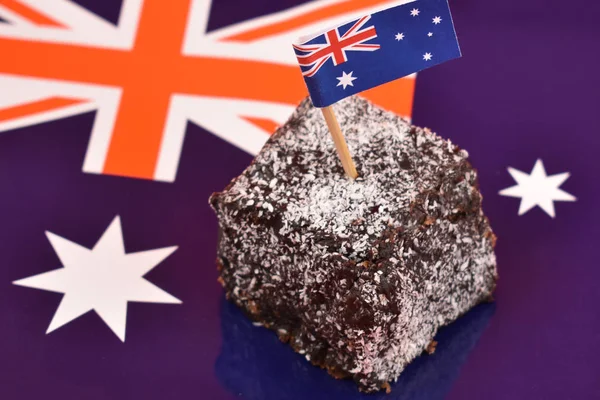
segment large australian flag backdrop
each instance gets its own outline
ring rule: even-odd
[[[418,0],[413,2],[382,10],[317,34],[302,38],[293,47],[314,105],[318,107],[326,107],[344,98],[402,77],[461,56],[460,50],[447,0]]]
[[[246,169],[270,135],[291,116],[307,94],[291,44],[297,37],[372,15],[359,30],[375,25],[379,50],[368,52],[348,51],[338,74],[357,87],[368,74],[347,68],[357,56],[379,56],[390,42],[397,48],[416,49],[433,33],[430,51],[432,64],[441,61],[440,29],[450,20],[443,11],[427,12],[438,0],[412,0],[406,10],[418,9],[422,27],[375,22],[375,11],[397,6],[401,0],[175,0],[0,0],[0,400],[535,400],[600,400],[600,270],[598,245],[600,236],[600,185],[598,159],[600,144],[600,50],[600,0],[552,0],[450,1],[464,57],[357,94],[376,105],[440,134],[465,150],[477,172],[485,211],[496,235],[499,280],[494,303],[481,305],[438,332],[436,353],[423,355],[409,365],[388,393],[362,394],[351,380],[336,380],[285,344],[270,330],[255,325],[224,297],[215,262],[219,225],[207,199]],[[336,78],[332,88],[345,92]],[[399,52],[387,64],[407,55]],[[334,68],[330,59],[323,68]]]

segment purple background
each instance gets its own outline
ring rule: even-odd
[[[454,0],[451,4],[464,57],[421,73],[417,81],[413,122],[433,128],[469,151],[474,165],[479,169],[485,209],[499,238],[497,249],[500,276],[495,305],[480,306],[439,334],[440,345],[435,355],[418,359],[405,373],[390,395],[360,396],[350,382],[335,381],[284,346],[269,331],[251,326],[238,310],[224,301],[214,266],[217,222],[206,201],[211,192],[221,189],[249,163],[250,156],[194,125],[188,125],[178,177],[174,184],[83,174],[81,167],[95,113],[91,113],[0,134],[1,221],[0,226],[0,391],[2,399],[235,399],[349,399],[360,398],[413,399],[600,399],[600,268],[596,251],[600,234],[599,190],[597,153],[600,146],[599,3],[595,1],[520,0]],[[44,334],[62,295],[14,286],[11,281],[61,267],[43,232],[47,230],[91,248],[117,213],[121,216],[127,252],[177,245],[179,250],[148,274],[148,279],[183,301],[183,305],[129,304],[126,342],[122,344],[93,312],[85,315],[49,335]],[[569,171],[573,176],[561,187],[578,198],[576,203],[557,203],[555,220],[536,208],[521,217],[517,215],[519,200],[498,196],[498,191],[515,184],[506,171],[508,165],[529,173],[537,158],[543,159],[548,175]],[[220,27],[294,4],[290,1],[269,1],[215,0],[209,27]],[[93,5],[110,19],[119,1]]]

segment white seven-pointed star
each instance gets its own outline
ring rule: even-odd
[[[432,54],[430,53],[425,53],[423,56],[423,60],[428,61],[432,59]]]
[[[353,71],[347,74],[344,71],[342,76],[335,78],[339,80],[339,82],[336,86],[343,86],[343,89],[346,89],[347,86],[353,86],[353,81],[357,79],[357,77],[352,77]]]
[[[403,40],[405,36],[404,37],[404,33],[398,33],[395,35],[395,39],[398,41]]]
[[[570,176],[569,172],[548,176],[546,174],[542,160],[538,159],[529,175],[516,169],[508,167],[508,171],[513,178],[518,184],[499,192],[500,195],[521,198],[520,208],[518,214],[522,215],[537,205],[549,215],[554,218],[555,214],[553,201],[576,201],[575,197],[559,188]]]
[[[182,302],[142,277],[176,250],[177,246],[125,254],[120,218],[117,216],[91,250],[47,231],[47,236],[64,267],[13,282],[17,285],[65,294],[48,328],[49,333],[93,309],[121,340],[125,341],[127,302],[178,303]]]
[[[437,24],[441,23],[442,20],[441,17],[437,16],[435,17],[434,17],[432,22],[437,25]]]
[[[418,16],[420,12],[418,9],[414,8],[415,9],[412,9],[410,13],[412,17],[413,16]]]
[[[428,37],[432,37],[433,35],[432,31],[431,33],[430,31],[427,35]]]

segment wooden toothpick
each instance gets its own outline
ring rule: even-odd
[[[336,147],[340,159],[345,172],[351,179],[356,179],[358,176],[354,163],[352,159],[344,136],[341,130],[333,109],[332,106],[322,107],[321,109]]]

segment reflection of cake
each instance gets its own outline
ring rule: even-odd
[[[241,315],[239,308],[223,299],[221,306],[221,318],[222,348],[215,363],[215,373],[222,385],[232,393],[246,400],[256,400],[275,399],[279,400],[334,399],[352,400],[365,399],[356,389],[352,382],[340,381],[331,379],[321,370],[312,366],[277,340],[272,333],[264,329],[255,327]],[[495,310],[495,304],[481,304],[450,325],[442,328],[436,336],[439,343],[433,355],[423,355],[417,358],[403,371],[398,380],[393,386],[393,395],[387,398],[410,400],[440,400],[446,398],[468,357],[486,328]],[[387,397],[383,395],[368,397],[369,400],[381,399]]]
[[[211,203],[219,217],[220,231],[218,262],[222,282],[229,298],[245,310],[252,319],[276,331],[280,337],[310,361],[325,368],[336,377],[352,377],[365,392],[389,387],[388,382],[395,379],[410,361],[427,348],[438,328],[453,321],[472,307],[490,296],[495,286],[496,272],[493,248],[494,236],[482,211],[476,176],[466,157],[467,153],[429,131],[410,126],[407,122],[360,99],[343,100],[334,107],[347,138],[361,177],[354,182],[344,176],[320,113],[305,100],[287,123],[273,135],[249,168],[223,191],[212,196]]]

